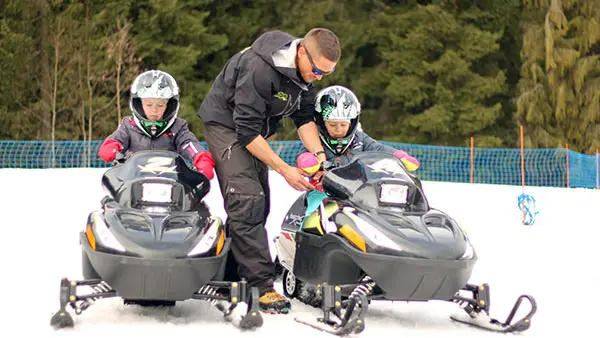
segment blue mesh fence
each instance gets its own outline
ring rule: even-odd
[[[0,140],[0,168],[75,168],[80,167],[103,168],[110,166],[98,158],[97,153],[102,140],[81,141],[25,141]],[[600,174],[597,155],[586,155],[570,151],[568,157],[569,167],[567,172],[567,149],[524,149],[525,184],[529,186],[542,186],[567,187],[567,177],[570,187],[598,188],[598,178]],[[398,149],[403,149],[420,160],[421,166],[417,173],[421,180],[467,183],[471,181],[471,149],[467,147],[450,147],[397,143],[381,141]],[[473,183],[521,185],[521,149],[473,148]],[[301,141],[271,141],[271,146],[287,163],[292,164],[302,147]]]

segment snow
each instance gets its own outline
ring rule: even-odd
[[[73,314],[75,328],[56,331],[49,325],[50,317],[58,308],[60,278],[65,277],[73,279],[80,278],[81,258],[78,235],[84,226],[89,212],[98,208],[104,194],[99,181],[104,169],[1,169],[0,176],[2,214],[0,244],[3,272],[0,284],[3,294],[0,316],[5,337],[30,334],[35,337],[156,336],[202,336],[206,334],[227,336],[258,337],[285,335],[309,335],[314,338],[330,336],[293,321],[294,316],[309,317],[319,315],[319,310],[295,302],[289,315],[263,315],[265,324],[254,332],[242,332],[223,321],[221,313],[205,302],[192,300],[179,303],[172,309],[143,309],[136,306],[124,306],[119,298],[101,300],[79,316]],[[600,190],[526,187],[525,192],[535,197],[539,214],[531,227],[521,224],[517,198],[522,192],[521,187],[492,185],[428,182],[422,182],[431,205],[447,212],[461,224],[471,238],[479,258],[471,279],[472,284],[491,283],[491,316],[504,321],[518,295],[526,293],[535,296],[539,307],[530,330],[520,335],[527,337],[541,337],[569,335],[573,337],[594,337],[596,305],[599,300],[597,289],[600,282],[596,248],[600,223],[597,209],[600,205]],[[450,321],[449,315],[461,311],[456,304],[441,302],[408,303],[404,302],[373,302],[366,318],[366,328],[361,337],[397,336],[402,337],[494,337],[500,334],[476,329]],[[277,235],[279,225],[287,209],[299,194],[291,188],[275,173],[271,173],[273,204],[267,226],[270,237]],[[215,215],[225,218],[216,178],[206,200]]]

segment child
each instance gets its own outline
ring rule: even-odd
[[[118,128],[100,146],[99,155],[103,161],[110,162],[114,160],[117,153],[128,151],[132,152],[155,149],[166,150],[177,152],[193,163],[197,170],[209,179],[214,178],[214,160],[211,154],[202,147],[196,137],[189,129],[185,120],[177,117],[179,106],[179,88],[174,78],[168,73],[158,70],[150,70],[139,75],[134,81],[130,90],[130,109],[134,115],[123,118]]]
[[[401,160],[409,171],[413,171],[419,168],[419,161],[402,150],[380,143],[370,137],[360,127],[359,118],[361,110],[360,102],[352,91],[342,86],[334,85],[323,89],[317,95],[315,101],[315,121],[318,127],[321,140],[325,150],[326,160],[343,164],[348,163],[354,153],[366,151],[375,151],[388,152]],[[303,165],[298,162],[298,166]]]
[[[400,159],[409,171],[415,171],[420,165],[419,161],[404,151],[380,143],[370,137],[360,127],[359,118],[361,110],[360,102],[352,91],[342,86],[334,85],[325,88],[317,93],[315,101],[315,121],[318,127],[321,140],[325,150],[326,160],[343,164],[349,163],[353,154],[366,151],[376,151],[387,152]],[[322,174],[313,176],[311,180],[317,191],[310,191],[306,198],[307,207],[301,227],[305,227],[305,223],[312,213],[316,211],[321,203],[327,196],[323,191],[319,181]],[[297,161],[297,166],[304,169],[308,166],[314,166],[316,159],[301,155]]]

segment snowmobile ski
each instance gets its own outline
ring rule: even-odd
[[[356,319],[348,322],[345,326],[341,327],[334,323],[326,323],[322,318],[309,320],[304,319],[297,317],[293,319],[299,323],[303,324],[323,332],[329,333],[333,335],[339,336],[343,336],[354,333],[358,334],[364,330],[365,326],[364,321],[360,319]]]
[[[255,287],[247,287],[246,280],[237,282],[211,281],[198,292],[193,295],[192,299],[208,301],[220,311],[222,312],[225,320],[242,330],[253,330],[263,325],[263,319],[260,314],[258,301],[259,295],[259,290]],[[105,298],[118,297],[117,292],[102,280],[70,280],[62,278],[60,288],[60,309],[51,317],[50,325],[56,328],[74,327],[74,321],[71,315],[67,311],[67,306],[69,306],[74,310],[75,314],[79,315],[93,304],[100,298]],[[242,315],[236,326],[232,317],[236,308],[240,302],[245,302],[247,306],[246,314]],[[77,294],[77,286],[90,286],[94,290],[89,294]],[[228,294],[221,295],[216,292],[217,288],[224,289],[228,289]],[[225,304],[229,304],[228,308]]]
[[[521,295],[517,300],[514,305],[505,322],[501,322],[489,316],[489,301],[483,301],[484,298],[477,293],[475,302],[470,302],[463,308],[464,312],[449,316],[452,320],[478,328],[496,332],[519,332],[526,331],[531,326],[531,319],[537,310],[537,305],[535,300],[532,296],[526,295]],[[513,323],[514,318],[523,300],[529,301],[531,308],[528,314],[523,317],[519,320]],[[480,287],[480,291],[489,296],[489,286],[486,284]],[[478,304],[485,304],[483,307]]]
[[[323,317],[320,317],[315,320],[305,320],[301,318],[293,318],[298,322],[324,332],[339,336],[343,336],[354,333],[357,334],[361,332],[365,329],[365,315],[368,310],[368,300],[366,295],[358,292],[350,295],[347,300],[342,300],[341,295],[341,287],[330,285],[323,283],[321,289],[322,299],[320,308],[323,312]]]

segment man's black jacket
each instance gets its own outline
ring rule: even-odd
[[[304,82],[296,68],[295,62],[297,46],[300,40],[287,33],[279,31],[272,31],[263,34],[249,47],[239,52],[230,58],[217,77],[197,113],[204,123],[217,123],[235,129],[238,140],[243,147],[260,135],[267,138],[275,133],[279,122],[287,115],[293,120],[297,128],[308,122],[313,121],[315,89],[312,84]]]

